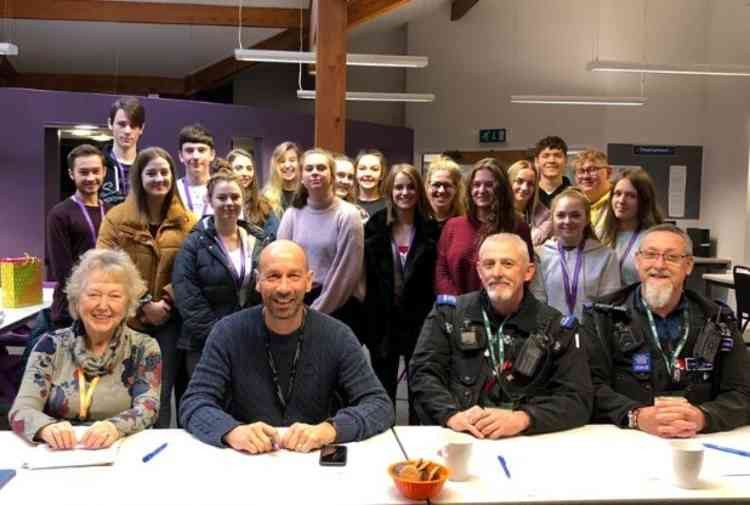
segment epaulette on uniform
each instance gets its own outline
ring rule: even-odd
[[[455,307],[457,303],[457,298],[453,295],[441,294],[437,296],[436,305],[446,305]]]
[[[563,328],[568,329],[572,329],[575,325],[577,320],[576,316],[572,315],[568,315],[563,317],[560,322],[560,326]]]
[[[721,300],[713,300],[715,304],[719,306],[719,310],[721,314],[722,319],[727,321],[732,322],[736,321],[736,317],[735,313],[730,306]]]
[[[590,307],[594,310],[605,312],[616,312],[624,315],[628,314],[629,310],[628,308],[622,305],[617,305],[602,303],[593,303]]]

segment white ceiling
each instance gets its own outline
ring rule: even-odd
[[[0,40],[9,40],[19,46],[19,55],[9,58],[17,71],[24,73],[83,74],[171,77],[181,78],[230,56],[238,45],[238,29],[228,27],[85,22],[19,20],[4,20],[0,25]],[[351,36],[356,37],[378,31],[390,30],[431,12],[451,0],[411,0],[408,4],[356,28]],[[244,7],[268,7],[307,8],[310,0],[241,0]],[[242,28],[242,42],[244,47],[249,47],[282,31],[277,29]],[[240,0],[148,0],[157,2],[174,4],[193,3],[220,5],[238,5]]]

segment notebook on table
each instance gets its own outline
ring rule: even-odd
[[[72,450],[53,450],[46,444],[41,444],[29,449],[22,467],[31,470],[66,468],[94,466],[105,466],[114,464],[118,453],[121,441],[119,440],[108,448],[92,450],[84,448],[80,443]],[[89,426],[75,426],[73,429],[77,440],[81,440]]]

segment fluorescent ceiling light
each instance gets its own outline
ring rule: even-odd
[[[0,55],[9,56],[13,56],[18,55],[19,51],[18,46],[14,44],[6,42],[2,42],[4,43],[0,43]]]
[[[418,102],[427,103],[435,101],[435,94],[401,93],[364,92],[363,92],[346,92],[346,101],[363,101],[386,102]],[[297,90],[297,97],[301,99],[316,99],[316,94],[315,90]]]
[[[647,100],[645,97],[634,97],[580,96],[552,96],[530,95],[513,95],[511,98],[511,103],[535,104],[581,105],[604,106],[641,106],[645,104]]]
[[[235,58],[240,61],[244,61],[304,64],[316,64],[316,52],[248,49],[235,49]],[[411,68],[421,68],[428,65],[428,58],[420,56],[365,54],[347,54],[347,65],[352,66],[390,67]]]
[[[69,134],[80,137],[91,137],[93,134],[92,130],[86,129],[72,129],[74,130],[69,130]]]
[[[663,74],[699,75],[716,76],[738,76],[745,77],[750,76],[750,67],[738,65],[716,65],[708,64],[686,65],[654,64],[596,60],[587,64],[587,70],[601,72],[619,72],[640,73]]]

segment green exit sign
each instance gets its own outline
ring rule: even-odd
[[[506,141],[506,129],[479,129],[479,143],[501,143]]]

